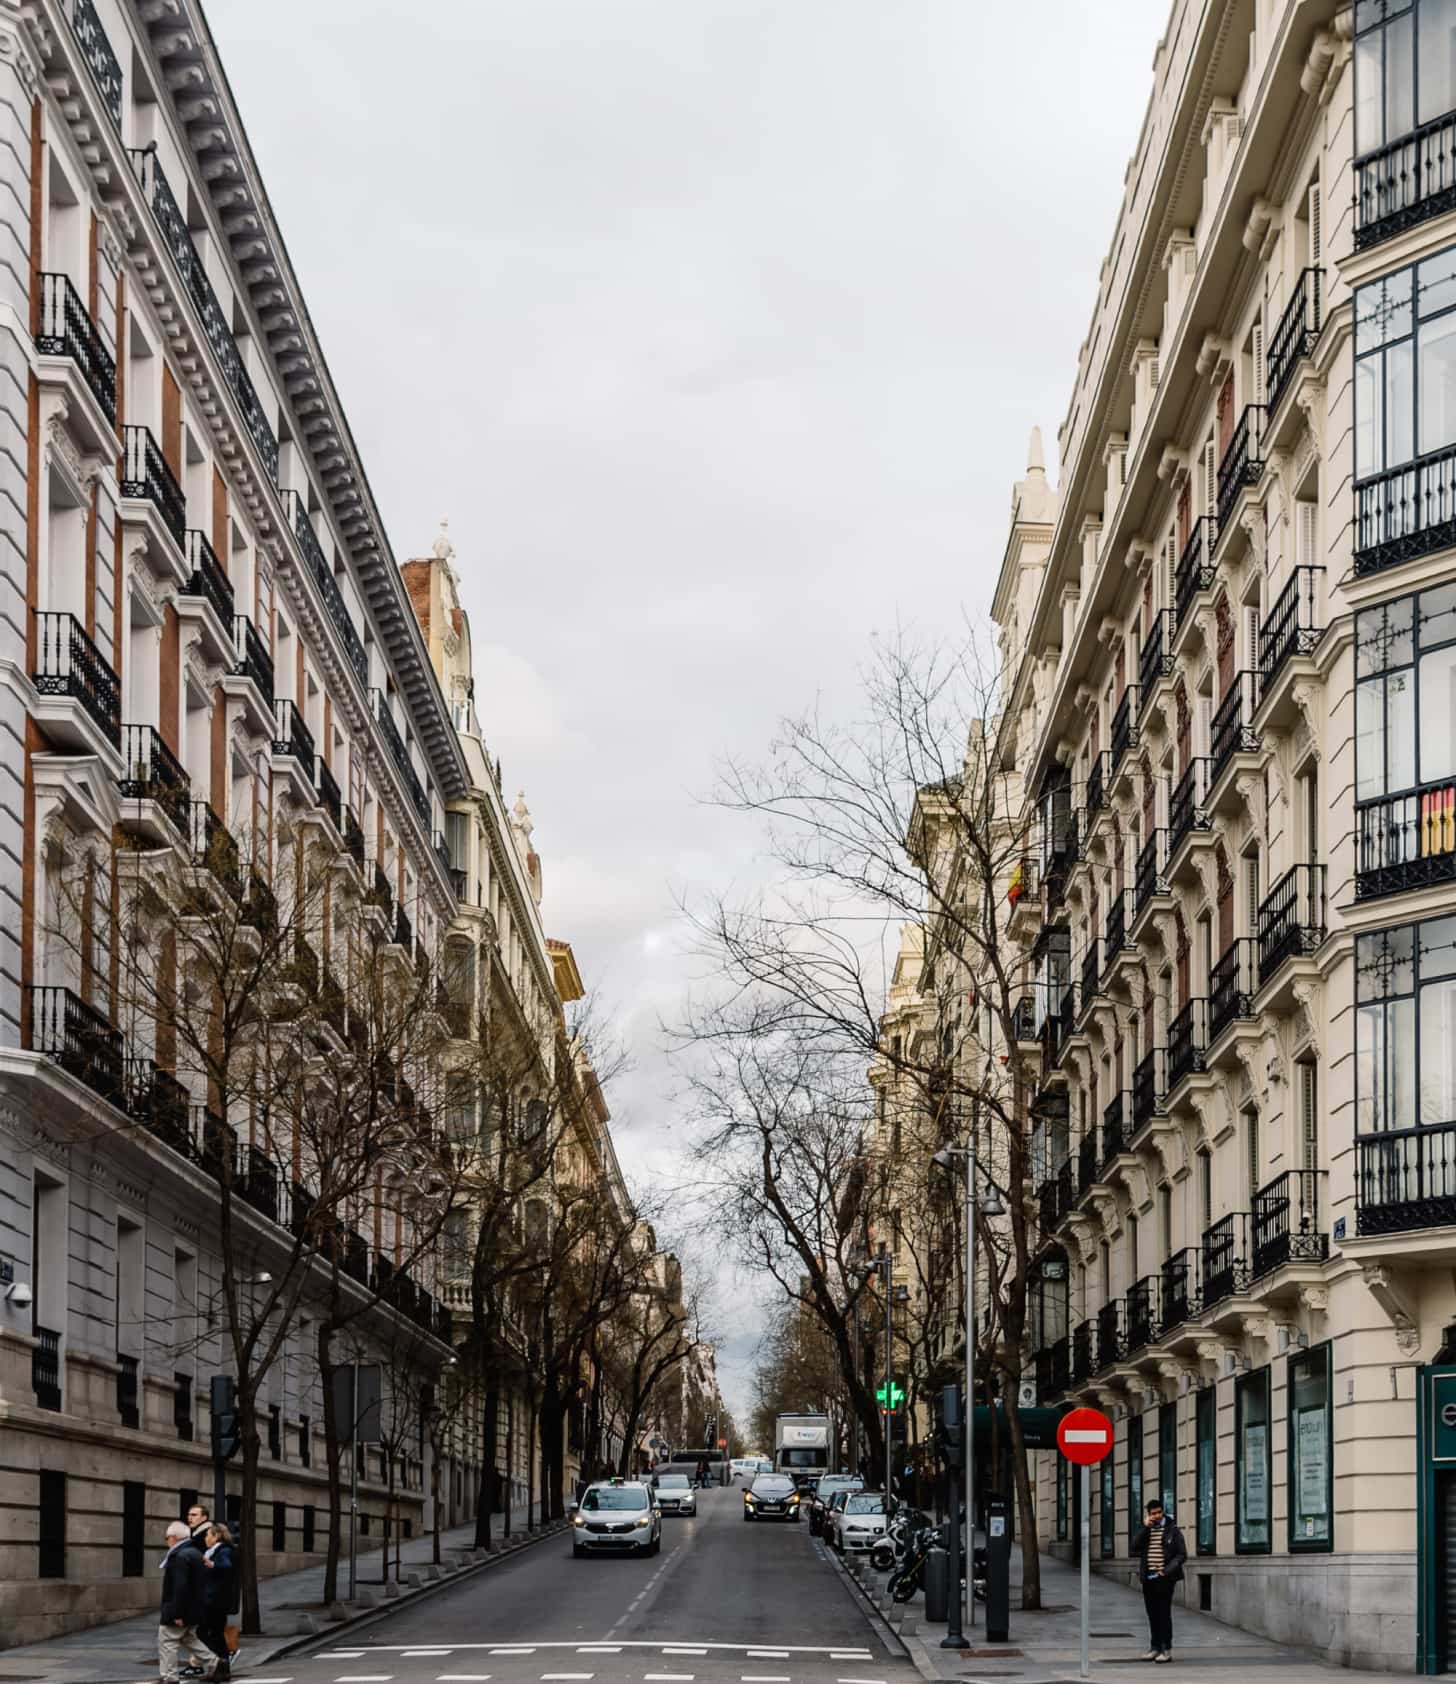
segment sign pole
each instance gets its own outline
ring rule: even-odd
[[[1084,1463],[1079,1469],[1081,1503],[1080,1526],[1080,1584],[1081,1594],[1080,1625],[1080,1677],[1085,1680],[1089,1677],[1090,1639],[1090,1466]]]

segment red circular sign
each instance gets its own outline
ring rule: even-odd
[[[1113,1424],[1102,1411],[1086,1407],[1079,1407],[1069,1412],[1060,1422],[1057,1429],[1057,1444],[1063,1455],[1075,1465],[1093,1465],[1102,1461],[1113,1450]]]

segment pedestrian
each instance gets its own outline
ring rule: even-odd
[[[705,1457],[700,1457],[696,1465],[695,1474],[695,1482],[699,1488],[706,1489],[708,1484],[708,1464]]]
[[[205,1551],[207,1534],[211,1523],[209,1511],[206,1506],[195,1500],[186,1511],[186,1521],[188,1529],[199,1551]]]
[[[1172,1605],[1176,1584],[1182,1580],[1187,1557],[1186,1546],[1182,1533],[1165,1511],[1161,1499],[1153,1498],[1146,1505],[1147,1523],[1132,1537],[1131,1548],[1139,1563],[1139,1572],[1150,1629],[1151,1648],[1144,1659],[1158,1663],[1170,1663],[1172,1656]]]
[[[205,1614],[204,1559],[184,1521],[172,1521],[166,1531],[167,1552],[161,1563],[162,1583],[158,1639],[160,1684],[179,1684],[179,1651],[184,1648],[203,1669],[203,1675],[211,1678],[216,1659],[199,1637],[196,1627]]]
[[[197,1633],[217,1658],[217,1665],[212,1676],[220,1681],[230,1678],[231,1653],[226,1636],[226,1629],[237,1603],[237,1557],[229,1527],[217,1522],[209,1527],[204,1560],[206,1567],[204,1579],[205,1612]]]

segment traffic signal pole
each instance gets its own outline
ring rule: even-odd
[[[953,1384],[943,1388],[941,1405],[942,1435],[951,1512],[948,1524],[948,1562],[949,1596],[947,1607],[947,1633],[940,1646],[947,1649],[964,1649],[969,1646],[963,1631],[963,1604],[961,1595],[962,1559],[957,1471],[964,1447],[958,1388]],[[967,1577],[975,1579],[972,1571]]]
[[[887,1249],[884,1254],[885,1318],[885,1368],[886,1404],[884,1442],[885,1479],[884,1484],[887,1522],[892,1494],[892,1465],[894,1372],[892,1318],[893,1288],[893,1253]]]

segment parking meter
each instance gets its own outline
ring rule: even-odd
[[[986,1501],[987,1534],[986,1635],[989,1642],[1004,1643],[1009,1641],[1009,1592],[1011,1547],[1010,1526],[1010,1501],[1005,1495],[993,1494]]]

